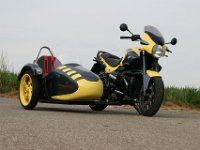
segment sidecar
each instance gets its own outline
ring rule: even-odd
[[[36,106],[37,102],[51,103],[66,104],[93,104],[100,100],[103,94],[103,84],[100,78],[94,73],[78,64],[62,64],[53,54],[49,47],[42,47],[39,52],[36,59],[33,63],[28,64],[23,67],[18,77],[20,82],[19,89],[19,97],[21,105],[26,109],[32,109]],[[49,56],[46,55],[40,56],[41,52],[45,49],[48,50],[51,55]]]

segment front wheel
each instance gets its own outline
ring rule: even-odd
[[[164,93],[164,84],[162,80],[162,78],[158,77],[152,77],[149,83],[148,89],[146,90],[146,94],[143,99],[140,100],[139,106],[139,110],[142,115],[147,116],[152,116],[156,114],[160,108],[163,101]]]
[[[39,98],[40,88],[39,79],[33,75],[34,74],[30,71],[26,71],[22,76],[21,81],[20,79],[19,92],[19,96],[20,102],[23,108],[26,109],[33,109],[37,104]]]

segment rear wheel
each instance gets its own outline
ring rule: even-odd
[[[164,85],[162,79],[163,78],[157,77],[153,77],[155,78],[151,78],[148,89],[147,89],[145,97],[141,100],[140,99],[139,109],[140,113],[145,116],[152,116],[156,114],[160,108],[163,101],[164,93]]]
[[[33,109],[37,104],[39,97],[39,87],[40,89],[39,79],[33,75],[31,71],[29,71],[25,72],[22,76],[21,81],[20,79],[19,92],[19,96],[20,102],[23,108],[26,109]]]
[[[102,111],[109,105],[101,104],[97,104],[95,105],[89,105],[90,108],[94,111]]]

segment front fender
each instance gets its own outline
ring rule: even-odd
[[[149,77],[161,77],[161,75],[159,74],[160,73],[152,70],[147,70],[146,72]]]
[[[150,80],[152,77],[161,77],[161,75],[159,74],[160,73],[152,70],[148,70],[147,70],[145,75],[144,73],[143,81],[143,85],[144,83],[143,88],[144,88],[143,90],[145,93],[148,88]]]
[[[31,71],[33,74],[34,75],[38,76],[43,74],[43,72],[41,68],[36,64],[33,64],[29,63],[31,64],[26,64],[22,69],[20,72],[20,74],[18,76],[18,80],[20,81],[23,74],[27,71]]]

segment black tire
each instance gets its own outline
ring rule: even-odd
[[[89,105],[90,108],[94,111],[102,111],[109,105],[103,104],[97,104],[95,105]],[[102,70],[102,68],[100,64],[99,63],[95,63],[97,64],[94,64],[91,70],[91,71],[97,75],[99,75]],[[103,98],[100,99],[103,100]]]
[[[151,98],[146,97],[147,100],[146,101],[146,102],[145,101],[145,100],[142,100],[139,105],[139,110],[142,115],[152,117],[150,116],[154,116],[159,110],[163,101],[164,93],[164,84],[162,80],[162,78],[158,77],[155,77],[151,78],[149,85],[149,89],[153,84],[153,88],[154,92],[153,98],[150,99]],[[152,99],[151,106],[150,104],[149,108],[146,106],[148,109],[144,109],[144,103],[146,103],[147,102],[149,103],[148,101],[151,100]],[[148,88],[147,90],[149,90]]]
[[[109,105],[101,104],[97,104],[95,105],[89,105],[90,108],[94,111],[102,111]]]
[[[20,81],[19,88],[19,98],[21,106],[25,109],[30,110],[34,109],[38,102],[39,96],[40,98],[40,87],[39,78],[33,75],[32,71],[28,71],[24,72]],[[22,93],[24,92],[21,93],[21,86],[23,78],[23,76],[27,75],[27,74],[29,75],[32,81],[32,95],[30,96],[31,98],[29,101],[29,103],[28,101],[26,106],[22,101],[22,97],[21,94],[24,94]]]

